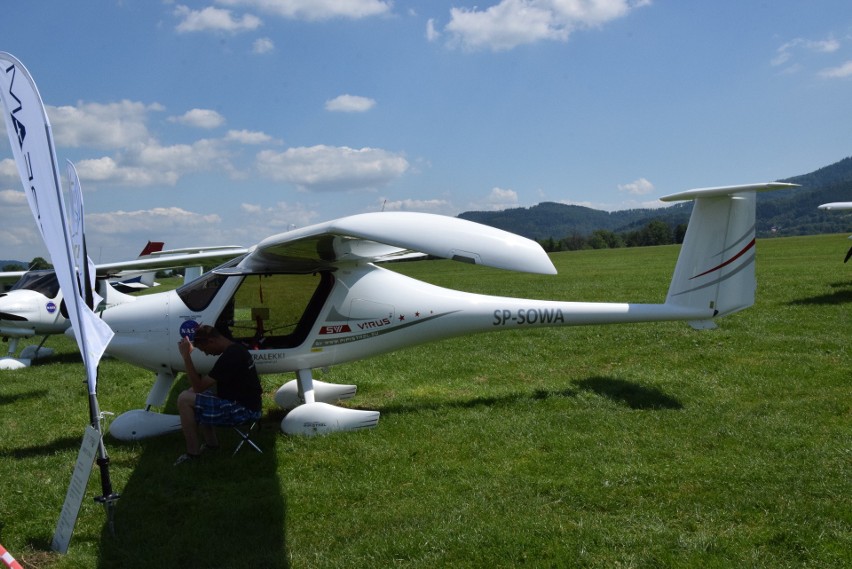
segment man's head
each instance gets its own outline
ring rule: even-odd
[[[227,345],[227,340],[217,329],[212,326],[206,325],[201,325],[195,329],[193,345],[208,355],[217,355],[222,353]]]

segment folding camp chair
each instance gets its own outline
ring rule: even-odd
[[[260,419],[258,419],[253,421],[230,425],[239,436],[240,440],[235,449],[232,456],[236,454],[246,442],[258,452],[262,454],[262,451],[258,445],[250,438],[255,429],[260,427]]]

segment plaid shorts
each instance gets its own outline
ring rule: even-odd
[[[260,419],[262,412],[250,410],[238,403],[217,397],[210,392],[196,393],[195,406],[195,418],[198,423],[213,425],[232,425]]]

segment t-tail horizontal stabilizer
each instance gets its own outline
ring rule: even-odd
[[[753,305],[755,296],[755,232],[756,192],[792,188],[796,184],[778,183],[755,184],[695,189],[663,197],[662,201],[695,200],[694,206],[666,300],[667,305],[702,310],[711,310],[714,317],[730,314]],[[689,322],[695,329],[715,328],[711,319]]]

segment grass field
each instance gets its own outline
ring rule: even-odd
[[[349,405],[383,412],[376,430],[312,438],[282,436],[271,396],[291,375],[265,376],[266,409],[259,441],[265,453],[220,451],[179,469],[171,466],[183,447],[180,433],[133,444],[106,438],[115,490],[123,494],[116,507],[115,536],[106,529],[104,510],[90,499],[101,492],[96,468],[67,555],[51,554],[49,546],[75,462],[87,416],[83,368],[73,343],[62,337],[50,340],[59,356],[32,368],[0,373],[0,541],[27,568],[177,567],[400,567],[404,568],[467,567],[852,567],[852,373],[852,267],[841,262],[848,246],[845,234],[768,240],[758,242],[758,300],[753,308],[720,320],[718,330],[696,332],[682,322],[510,331],[439,342],[328,370],[321,379],[359,385],[359,394]],[[677,247],[564,252],[551,256],[560,273],[555,277],[515,274],[443,261],[400,264],[396,270],[445,286],[483,293],[568,300],[663,302]],[[118,413],[142,406],[153,376],[112,359],[101,364],[99,393],[102,409]],[[167,407],[173,413],[180,380]],[[223,435],[226,447],[237,441]]]

